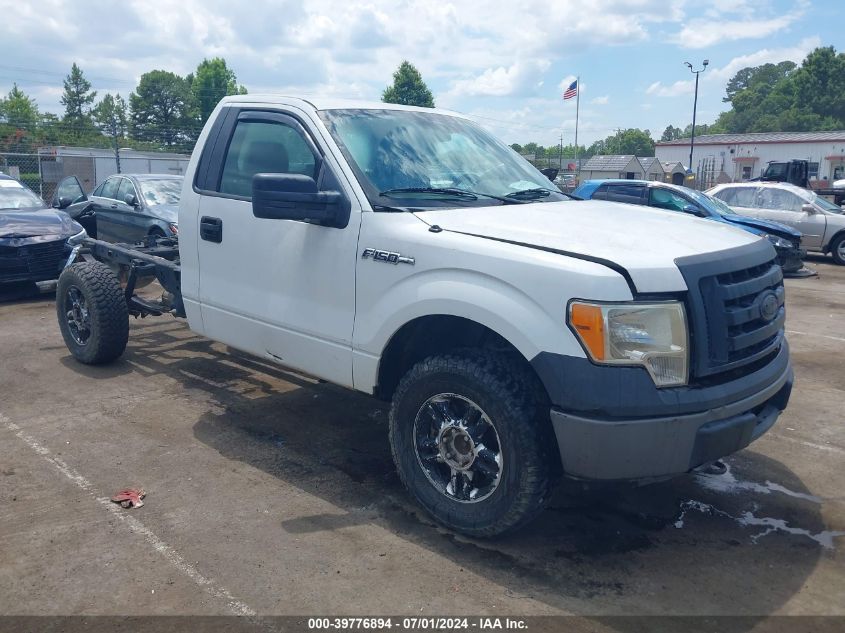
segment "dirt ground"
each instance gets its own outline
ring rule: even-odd
[[[797,381],[790,405],[774,429],[748,449],[728,459],[728,474],[690,475],[664,484],[575,495],[559,493],[538,521],[517,534],[494,541],[471,541],[439,528],[413,504],[401,486],[389,456],[385,407],[373,399],[303,377],[191,334],[183,323],[170,317],[132,321],[129,347],[120,362],[95,369],[74,362],[63,344],[56,321],[52,294],[0,304],[0,615],[296,614],[525,615],[534,614],[845,615],[845,425],[845,270],[820,257],[810,260],[820,277],[788,281],[788,331]],[[148,492],[144,507],[128,511],[108,502],[111,493],[131,485]]]

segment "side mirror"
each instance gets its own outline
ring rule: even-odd
[[[696,206],[691,204],[688,204],[683,207],[682,211],[689,214],[696,215],[700,215],[700,211],[699,210]]]
[[[58,198],[57,208],[61,210],[68,208],[72,203],[72,199],[63,196]]]
[[[808,203],[804,203],[801,208],[802,212],[809,214],[807,215],[812,215],[816,214],[817,211],[814,205]]]
[[[252,186],[252,206],[254,216],[260,218],[293,220],[340,228],[345,227],[348,223],[351,206],[344,196],[338,191],[318,191],[317,183],[313,178],[300,174],[278,173],[262,173],[253,175]]]
[[[125,203],[130,206],[135,207],[139,204],[138,203],[136,196],[133,194],[127,194],[124,199]]]

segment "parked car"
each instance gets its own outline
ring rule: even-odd
[[[552,181],[561,191],[570,192],[577,187],[577,178],[575,174],[560,174]]]
[[[806,253],[801,247],[801,233],[785,225],[738,215],[723,202],[704,193],[682,186],[652,181],[600,179],[586,181],[574,191],[573,195],[586,199],[598,199],[644,205],[672,211],[688,213],[710,220],[721,222],[767,238],[771,241],[778,255],[778,261],[785,274],[796,274],[804,268],[803,259]]]
[[[803,246],[809,251],[832,255],[835,262],[840,265],[845,265],[845,214],[842,208],[811,191],[786,183],[766,183],[750,182],[717,185],[706,192],[725,202],[740,215],[773,221],[789,226],[801,232]]]
[[[87,236],[81,225],[71,219],[68,214],[48,208],[40,197],[14,178],[0,174],[0,283],[33,282],[57,279],[72,252],[72,247]]]
[[[147,236],[170,237],[178,234],[178,205],[181,193],[183,179],[182,175],[156,174],[116,174],[107,179],[86,196],[77,178],[72,176],[60,181],[52,206],[73,212],[78,208],[89,209],[93,214],[96,226],[90,232],[99,239],[112,242],[133,243],[144,240]]]

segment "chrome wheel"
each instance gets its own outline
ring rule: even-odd
[[[67,323],[72,338],[78,345],[83,346],[87,344],[91,336],[90,315],[85,298],[80,289],[75,286],[69,286],[65,295],[65,304]]]
[[[414,444],[417,460],[427,478],[440,493],[452,500],[464,503],[477,503],[489,497],[498,487],[501,477],[503,463],[501,447],[497,431],[490,419],[476,403],[460,395],[444,393],[433,396],[424,402],[417,413],[414,423]]]
[[[845,239],[839,240],[836,250],[837,254],[840,261],[845,261]]]

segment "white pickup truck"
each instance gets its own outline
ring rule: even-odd
[[[571,199],[505,145],[463,116],[440,110],[381,104],[249,95],[223,99],[204,128],[187,169],[179,214],[179,238],[150,239],[134,247],[87,239],[77,262],[67,266],[58,283],[56,305],[63,338],[75,358],[84,363],[106,363],[122,355],[128,339],[128,316],[171,314],[185,318],[196,333],[315,376],[390,401],[390,444],[401,479],[423,507],[447,527],[474,536],[493,536],[522,526],[542,509],[558,476],[607,481],[651,481],[678,475],[745,447],[773,425],[789,399],[793,379],[784,332],[784,288],[771,243],[729,226],[643,207]],[[135,288],[154,275],[165,289],[161,302],[138,297]]]

